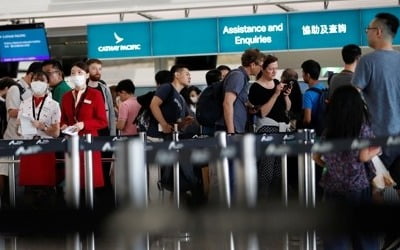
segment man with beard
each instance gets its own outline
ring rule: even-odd
[[[104,99],[106,114],[107,112],[108,123],[108,127],[99,131],[99,136],[110,136],[108,135],[115,136],[116,134],[116,120],[111,92],[109,88],[105,82],[101,80],[102,62],[98,59],[88,59],[87,64],[89,71],[89,75],[88,86],[97,89],[101,92]]]

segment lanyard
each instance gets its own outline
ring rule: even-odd
[[[77,96],[78,95],[73,92],[72,93],[74,101],[72,104],[74,112],[74,118],[75,122],[78,122],[78,120],[77,118],[80,111],[80,109],[84,100],[85,99],[88,88],[87,86],[85,90],[81,95],[78,101],[78,103],[76,106],[75,104]]]
[[[34,99],[32,96],[32,108],[33,118],[38,121],[40,117],[41,112],[45,102],[47,96],[46,94],[42,101],[40,106],[39,109],[37,117],[36,118],[35,110],[35,106]]]

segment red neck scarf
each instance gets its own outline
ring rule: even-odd
[[[41,102],[42,100],[43,102],[44,96],[42,97],[37,97],[33,96],[33,98],[35,106],[36,108]]]

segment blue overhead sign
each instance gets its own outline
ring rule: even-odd
[[[305,13],[289,14],[289,49],[301,49],[324,48],[342,47],[344,45],[352,43],[355,44],[360,44],[360,35],[362,31],[360,28],[359,11],[357,10],[353,10],[349,11],[331,11],[321,12]]]
[[[339,48],[347,44],[367,45],[365,29],[378,12],[388,12],[400,17],[400,7],[371,9],[311,12],[265,15],[256,15],[232,17],[187,19],[124,23],[89,25],[87,29],[88,41],[88,56],[94,58],[109,59],[126,58],[172,56],[195,55],[206,55],[222,53],[240,53],[249,48],[257,48],[263,51],[292,50],[326,48]],[[400,34],[395,37],[394,44],[400,45]]]
[[[146,57],[151,56],[150,25],[150,22],[138,22],[136,23],[120,23],[112,24],[90,25],[87,27],[88,45],[88,56],[91,58],[101,58],[105,59],[120,58]]]
[[[287,42],[287,15],[252,15],[254,16],[231,17],[219,18],[219,45],[221,53],[234,52],[242,52],[249,48],[257,48],[261,50],[284,50],[288,49]]]
[[[368,27],[370,22],[374,19],[375,15],[383,12],[390,13],[396,16],[400,19],[400,8],[396,7],[398,8],[387,8],[369,9],[361,10],[361,24],[362,30],[364,30]],[[363,34],[361,44],[361,45],[366,46],[368,46],[367,36],[364,32]],[[400,34],[399,30],[398,33],[395,37],[393,44],[400,45]]]
[[[181,55],[204,54],[214,54],[218,53],[217,22],[217,18],[206,18],[202,19],[192,19],[160,21],[152,21],[152,28],[153,56],[170,56]]]

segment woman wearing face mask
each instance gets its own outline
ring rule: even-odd
[[[189,116],[196,118],[196,106],[201,90],[197,87],[192,85],[186,88],[182,89],[181,94],[185,100],[187,104],[189,111],[188,110]],[[195,135],[199,135],[200,133],[200,126],[197,121],[198,120],[194,120],[191,124],[186,127],[183,132],[180,136],[182,138],[191,138]]]
[[[108,126],[104,101],[100,91],[92,88],[88,88],[86,84],[87,74],[87,65],[83,62],[78,62],[72,65],[70,81],[75,88],[64,94],[61,104],[61,131],[70,126],[77,132],[79,136],[90,134],[93,136],[98,136],[98,130]],[[95,151],[93,154],[93,180],[94,188],[96,188],[104,186],[104,180],[100,152]],[[84,188],[84,181],[85,177],[84,172],[84,163],[83,152],[80,152],[80,166],[81,188]]]
[[[42,81],[39,77],[32,80],[31,87],[33,96],[25,100],[21,103],[18,115],[19,127],[18,132],[22,135],[24,139],[39,139],[54,138],[58,137],[60,129],[60,123],[61,111],[58,103],[48,96],[48,82]],[[21,156],[20,161],[20,166],[19,185],[24,186],[25,188],[24,200],[26,205],[36,207],[46,207],[55,205],[56,164],[56,159],[54,151],[49,153],[42,153],[31,155]]]

